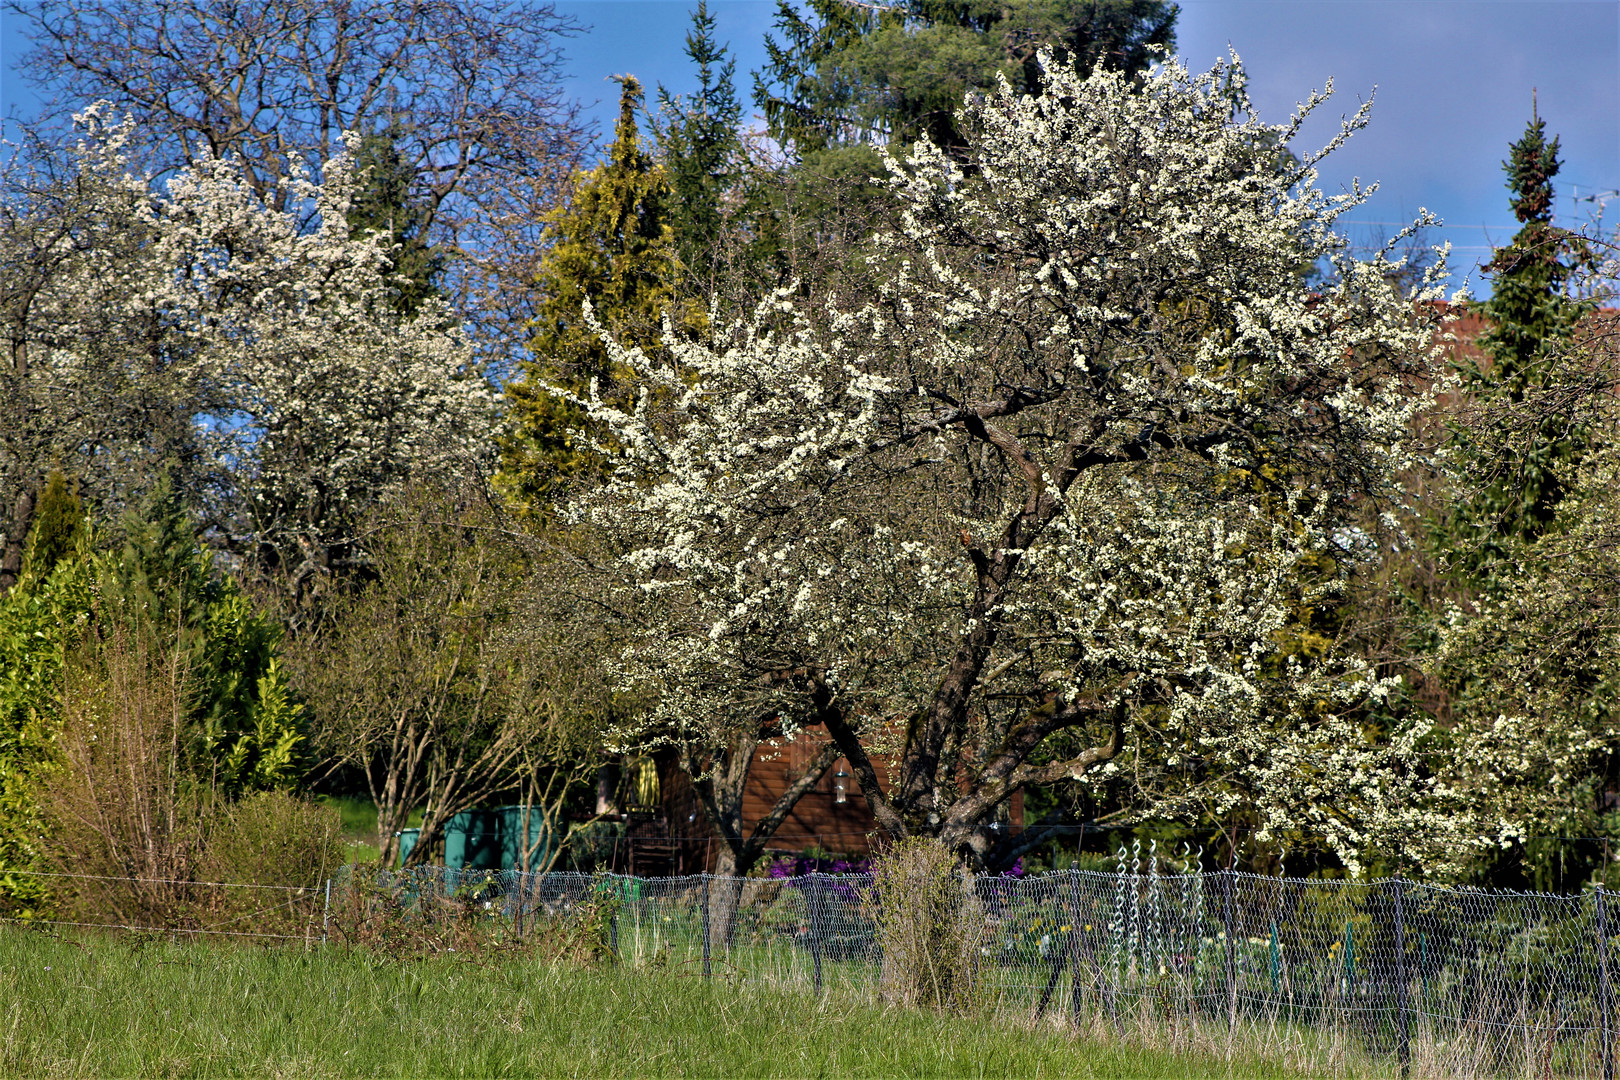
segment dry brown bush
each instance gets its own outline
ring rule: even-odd
[[[185,767],[183,744],[192,688],[187,651],[158,635],[132,630],[117,618],[103,621],[65,665],[58,761],[43,784],[40,801],[45,828],[42,842],[56,914],[65,920],[113,925],[185,929],[218,928],[266,933],[303,932],[316,909],[316,885],[342,859],[337,813],[281,792],[259,792],[228,802],[215,785]],[[281,886],[265,889],[223,886]]]
[[[344,850],[339,812],[283,791],[259,791],[218,807],[209,822],[199,876],[212,881],[271,886],[311,886],[320,884],[343,862]]]
[[[960,1009],[974,1005],[978,983],[983,916],[970,873],[944,844],[935,838],[917,837],[898,841],[874,862],[872,891],[868,899],[883,957],[880,985],[885,996],[900,1005]]]
[[[200,859],[208,800],[182,768],[181,741],[189,694],[188,660],[184,650],[166,648],[110,619],[65,664],[59,761],[42,791],[45,855],[54,872],[84,876],[62,880],[53,890],[62,916],[80,920],[105,919],[132,925],[151,925],[188,902],[190,882]]]
[[[611,930],[623,904],[615,884],[600,876],[592,889],[563,903],[543,902],[538,895],[520,893],[515,897],[524,914],[514,920],[507,915],[513,896],[489,889],[497,880],[492,876],[469,875],[460,885],[440,892],[434,874],[394,874],[358,867],[334,885],[327,924],[333,942],[397,960],[452,952],[463,958],[517,956],[578,968],[619,961]]]

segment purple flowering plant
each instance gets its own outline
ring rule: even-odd
[[[870,859],[851,860],[840,858],[824,858],[807,854],[780,856],[772,861],[767,870],[769,878],[778,879],[799,877],[814,873],[827,874],[870,874]]]

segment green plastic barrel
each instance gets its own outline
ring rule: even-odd
[[[455,814],[447,820],[444,830],[444,845],[445,867],[454,870],[495,870],[501,868],[501,831],[499,818],[484,810],[471,810]]]
[[[537,808],[518,805],[499,807],[493,812],[501,816],[501,869],[521,869],[525,849],[532,852],[529,861],[530,868],[544,866],[549,852],[549,835],[542,841],[545,828],[543,815]],[[523,828],[527,817],[527,829]]]
[[[525,807],[517,805],[463,811],[449,818],[445,826],[445,867],[455,870],[507,870],[520,868],[525,845],[531,852],[530,866],[544,865],[550,848],[549,835],[542,841],[545,832],[543,816],[534,807],[527,808],[528,828],[524,829]]]
[[[415,846],[420,835],[420,828],[409,828],[398,831],[395,835],[399,854],[399,863],[402,867]]]

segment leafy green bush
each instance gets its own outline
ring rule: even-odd
[[[183,878],[191,872],[203,817],[246,792],[291,788],[298,774],[297,751],[303,739],[303,717],[276,660],[281,630],[214,566],[167,480],[161,478],[142,507],[125,516],[117,550],[100,550],[87,522],[68,530],[53,518],[49,560],[33,545],[20,582],[0,599],[0,912],[25,917],[43,914],[50,897],[35,873],[47,864],[75,865],[82,858],[111,875]],[[71,711],[76,717],[77,735],[65,729]]]
[[[80,537],[80,557],[60,560],[44,581],[26,574],[18,585],[0,597],[0,914],[27,917],[38,913],[46,895],[40,879],[26,873],[38,860],[43,827],[36,788],[55,760],[54,741],[60,725],[60,686],[64,654],[74,647],[86,627],[94,589],[94,574],[86,558],[88,539]]]

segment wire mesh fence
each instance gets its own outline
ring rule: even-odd
[[[320,941],[330,882],[303,886],[244,882],[219,882],[157,877],[128,877],[9,869],[6,874],[43,887],[50,894],[50,913],[0,919],[3,923],[125,931],[172,937],[228,937],[313,943]]]
[[[1175,872],[1154,860],[1121,860],[1118,872],[1063,871],[1023,877],[963,876],[959,947],[972,958],[974,1003],[988,1010],[1065,1021],[1099,1038],[1199,1051],[1235,1046],[1319,1073],[1407,1073],[1433,1077],[1562,1076],[1614,1080],[1616,1036],[1616,895],[1596,887],[1578,896],[1444,888],[1397,879],[1356,882],[1261,877],[1233,872]],[[409,937],[476,930],[484,941],[559,941],[562,948],[615,957],[629,968],[798,986],[810,993],[885,995],[904,974],[884,952],[885,908],[904,910],[908,897],[881,895],[869,875],[810,874],[793,878],[647,877],[352,866],[332,880],[305,889],[162,881],[186,899],[169,918],[137,920],[78,913],[64,923],[160,933],[344,942],[380,927]]]
[[[1615,896],[1597,889],[1575,896],[1442,888],[1396,879],[1362,882],[1270,878],[1230,872],[1160,872],[1140,865],[1113,873],[1066,871],[1023,877],[964,877],[962,902],[971,913],[966,947],[977,959],[975,996],[986,1008],[1066,1018],[1101,1037],[1203,1049],[1233,1043],[1319,1071],[1396,1071],[1428,1076],[1572,1076],[1613,1079],[1615,1045]],[[761,978],[815,992],[852,989],[878,994],[895,973],[885,968],[881,908],[907,899],[878,895],[868,875],[811,875],[782,879],[472,872],[426,867],[405,871],[352,873],[334,884],[329,919],[341,929],[381,915],[425,923],[476,920],[498,923],[521,938],[586,914],[605,948],[625,963],[699,975]]]

